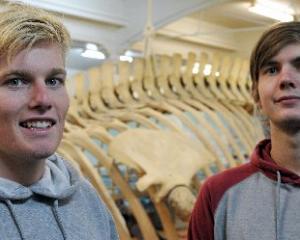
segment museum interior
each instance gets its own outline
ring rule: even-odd
[[[188,220],[203,182],[212,175],[247,162],[256,143],[268,136],[268,129],[252,98],[252,84],[249,73],[249,61],[252,49],[263,32],[275,23],[300,19],[300,1],[283,0],[107,0],[29,0],[22,1],[56,14],[71,33],[72,44],[67,56],[67,88],[70,99],[70,106],[67,116],[63,139],[57,151],[61,155],[72,162],[93,185],[113,215],[121,240],[186,240]]]

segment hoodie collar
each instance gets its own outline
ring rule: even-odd
[[[272,147],[270,139],[266,139],[262,141],[261,141],[256,147],[252,155],[251,156],[251,164],[258,168],[268,177],[276,181],[277,179],[277,172],[279,172],[281,176],[281,182],[284,183],[289,183],[293,184],[298,185],[300,186],[300,176],[299,176],[293,172],[285,168],[278,165],[277,164],[272,158],[270,154],[271,148]]]
[[[47,159],[43,176],[40,180],[32,185],[27,187],[20,184],[16,182],[8,180],[9,179],[0,178],[0,199],[11,200],[18,200],[30,198],[34,194],[40,195],[46,197],[56,199],[62,199],[66,198],[70,196],[74,193],[79,182],[80,177],[76,170],[66,161],[59,156],[55,154]]]

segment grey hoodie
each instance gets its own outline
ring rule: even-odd
[[[52,155],[46,162],[45,172],[42,178],[36,183],[28,187],[0,177],[0,240],[111,240],[118,239],[118,235],[112,218],[106,207],[89,182],[81,177],[71,165],[67,161],[63,160],[57,155]]]

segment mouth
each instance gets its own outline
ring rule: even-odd
[[[38,129],[36,130],[48,129],[52,127],[56,124],[56,121],[52,119],[31,119],[29,120],[21,121],[19,125],[24,128],[31,129]]]
[[[281,97],[275,100],[276,103],[287,101],[294,100],[299,100],[300,98],[300,97],[296,96],[285,96]]]

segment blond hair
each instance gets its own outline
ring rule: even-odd
[[[19,52],[25,49],[32,47],[39,42],[44,41],[57,44],[61,47],[63,56],[64,58],[70,46],[70,37],[69,33],[63,24],[59,20],[57,17],[45,11],[23,3],[6,1],[0,0],[1,7],[0,10],[0,57],[5,58],[8,62]]]

